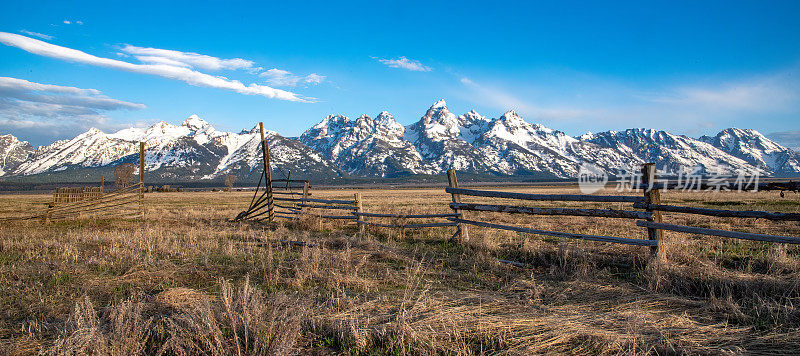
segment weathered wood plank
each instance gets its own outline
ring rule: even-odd
[[[341,204],[350,205],[355,204],[355,201],[349,200],[340,200],[326,199],[304,198],[280,198],[276,197],[274,200],[286,201],[299,202],[312,202],[330,204]]]
[[[355,221],[359,224],[363,224],[364,225],[380,227],[393,228],[401,228],[402,226],[394,224],[385,224],[372,222],[366,221],[362,221],[358,220],[360,221]]]
[[[725,237],[758,241],[768,242],[785,243],[800,244],[800,237],[794,237],[740,232],[687,226],[663,223],[658,223],[640,220],[636,222],[637,226],[687,233]]]
[[[634,239],[615,237],[590,235],[571,233],[558,232],[511,226],[483,222],[456,218],[449,218],[449,220],[460,223],[484,227],[521,232],[539,235],[559,237],[580,239],[603,242],[608,242],[632,245],[645,246],[656,246],[659,242],[655,240]]]
[[[301,207],[311,208],[324,209],[345,210],[357,210],[357,206],[340,206],[328,205],[306,204],[299,204],[296,206]]]
[[[400,227],[405,228],[423,228],[438,227],[453,226],[457,226],[457,223],[451,222],[444,222],[440,223],[431,223],[409,224],[403,225]]]
[[[499,263],[508,264],[518,267],[523,267],[526,266],[522,263],[514,261],[499,259],[498,260]]]
[[[371,213],[363,213],[353,212],[352,214],[361,216],[372,217],[402,218],[437,218],[456,217],[460,216],[457,214],[450,213],[444,214],[411,214],[407,215],[399,214],[393,214]]]
[[[568,208],[541,208],[535,207],[515,206],[488,204],[458,203],[450,203],[451,208],[464,210],[477,211],[492,212],[515,213],[537,215],[556,215],[579,216],[614,218],[643,219],[649,218],[653,214],[646,212],[609,209],[590,209]]]
[[[745,211],[714,209],[657,204],[635,203],[634,208],[646,209],[669,212],[685,213],[702,215],[720,217],[753,218],[760,218],[778,221],[800,221],[800,213],[784,213],[778,212],[756,211],[749,210]]]
[[[289,192],[273,191],[273,194],[278,195],[295,195],[302,196],[303,193],[301,192]]]
[[[584,195],[548,194],[535,194],[477,190],[461,188],[451,188],[449,187],[445,189],[447,193],[473,196],[502,198],[526,200],[545,201],[578,201],[601,202],[643,202],[645,197],[633,196],[621,196]]]

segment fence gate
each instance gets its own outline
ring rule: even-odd
[[[108,193],[104,192],[103,187],[69,188],[57,188],[45,212],[40,216],[44,222],[56,220],[73,220],[87,218],[144,218],[144,143],[140,141],[139,164],[139,183],[121,187],[116,190]]]

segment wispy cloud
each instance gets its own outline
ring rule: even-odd
[[[63,24],[70,25],[72,24],[83,25],[83,22],[79,20],[63,20]]]
[[[797,94],[774,77],[758,78],[729,83],[724,83],[712,86],[700,86],[694,85],[680,86],[668,89],[664,92],[650,96],[644,95],[645,99],[655,102],[679,106],[693,106],[711,109],[716,108],[728,110],[759,110],[773,108],[794,102],[797,98]]]
[[[588,115],[587,111],[582,109],[565,107],[561,108],[555,107],[551,108],[539,107],[519,98],[513,94],[503,89],[479,84],[466,77],[462,77],[459,81],[473,93],[472,97],[482,104],[505,110],[513,109],[523,115],[530,116],[534,119],[552,119],[556,120],[565,119],[570,119]]]
[[[430,67],[423,65],[420,61],[416,60],[412,60],[405,57],[406,56],[402,56],[396,59],[384,59],[372,57],[385,65],[392,68],[399,68],[408,70],[413,71],[423,71],[425,72],[433,70]]]
[[[29,31],[24,29],[19,31],[21,33],[47,40],[51,40],[55,38],[56,37],[40,33]]]
[[[271,85],[289,87],[295,87],[300,84],[305,84],[316,85],[321,83],[325,80],[325,76],[314,73],[304,76],[295,75],[288,71],[275,68],[259,73],[259,76],[264,77],[266,82]]]
[[[800,152],[800,131],[794,130],[796,131],[790,131],[776,132],[768,134],[766,136],[779,144],[792,149],[796,151]]]
[[[105,112],[117,110],[137,110],[147,108],[144,104],[128,102],[107,97],[98,90],[38,83],[16,78],[6,77],[0,77],[0,131],[12,131],[17,132],[36,129],[49,129],[73,133],[93,127],[104,128],[118,128],[111,119],[104,115]],[[33,136],[43,135],[33,130]]]
[[[792,120],[800,114],[800,83],[796,79],[800,74],[800,65],[767,73],[745,75],[724,78],[714,77],[699,77],[688,80],[672,81],[666,84],[598,77],[590,74],[571,71],[549,71],[525,80],[489,78],[478,79],[451,72],[459,83],[454,94],[462,96],[464,100],[502,110],[514,109],[533,120],[540,120],[576,135],[586,131],[615,130],[637,127],[649,127],[693,136],[712,133],[725,127],[734,127],[776,130],[783,126],[793,130],[797,126]]]
[[[0,32],[0,43],[19,48],[31,53],[58,59],[137,73],[148,74],[181,81],[196,86],[209,87],[228,90],[247,95],[257,95],[276,99],[299,102],[308,102],[314,99],[302,97],[295,93],[254,83],[246,85],[237,80],[233,80],[220,76],[215,76],[200,72],[183,66],[164,64],[138,64],[114,59],[99,57],[77,50],[52,44],[31,38],[10,33]],[[201,62],[208,66],[209,62]]]
[[[240,58],[224,59],[196,53],[154,48],[149,48],[126,45],[120,49],[124,53],[132,55],[141,62],[151,64],[161,64],[177,66],[189,68],[196,68],[215,71],[220,70],[254,69],[254,62]]]

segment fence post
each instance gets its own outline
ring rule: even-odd
[[[656,167],[655,163],[645,163],[642,168],[642,182],[645,187],[644,190],[645,203],[650,204],[660,204],[660,190],[656,189],[657,177]],[[647,228],[649,240],[655,240],[659,242],[662,240],[663,232],[661,229],[651,228]],[[645,210],[652,213],[652,217],[647,220],[658,223],[662,223],[662,216],[660,211],[655,211],[649,208]],[[658,246],[651,246],[651,255],[655,256],[658,251]]]
[[[302,201],[300,205],[300,209],[301,213],[305,213],[306,208],[302,205],[306,205],[307,200],[309,196],[309,185],[308,181],[304,181],[302,197]]]
[[[271,170],[268,141],[265,138],[265,132],[263,126],[263,122],[259,122],[259,126],[261,135],[264,173],[266,184],[267,196],[268,220],[271,224],[274,220],[274,205],[272,185],[271,176]]]
[[[145,210],[144,209],[144,188],[145,154],[145,143],[140,141],[139,166],[140,164],[139,171],[139,214],[141,219],[144,219]]]
[[[361,239],[365,239],[365,224],[361,223],[364,221],[362,215],[356,215],[356,217],[358,228],[359,235]],[[356,213],[363,213],[363,207],[360,193],[356,193],[354,194],[356,209]]]
[[[469,240],[469,233],[467,225],[458,222],[456,232],[459,236],[462,242],[465,242]],[[447,172],[449,187],[452,188],[458,188],[458,184],[457,180],[456,171],[451,168]],[[452,201],[454,203],[461,203],[460,195],[458,194],[451,193]],[[453,209],[454,213],[458,215],[459,218],[463,218],[463,213],[458,209]]]

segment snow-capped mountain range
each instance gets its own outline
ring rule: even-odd
[[[341,115],[330,115],[295,139],[284,137],[275,132],[267,131],[273,169],[282,175],[291,170],[292,176],[316,179],[348,176],[395,177],[413,174],[440,174],[450,168],[468,172],[501,175],[528,175],[544,178],[576,178],[580,164],[590,163],[612,173],[647,162],[655,162],[659,168],[672,172],[696,170],[706,173],[735,174],[740,170],[757,171],[764,175],[785,176],[800,175],[800,154],[777,144],[754,130],[732,128],[724,130],[713,137],[704,136],[697,139],[650,129],[630,129],[623,131],[611,131],[572,137],[560,131],[527,122],[513,110],[493,120],[473,111],[457,116],[450,112],[443,99],[433,104],[419,121],[407,126],[399,124],[390,113],[383,111],[374,118],[363,115],[354,120]],[[94,128],[70,140],[63,140],[36,149],[10,135],[0,135],[0,176],[10,177],[49,174],[84,172],[138,160],[138,142],[146,142],[145,167],[151,178],[176,181],[213,180],[231,173],[248,180],[258,179],[262,171],[259,130],[255,128],[235,133],[218,131],[195,114],[179,125],[160,122],[148,128],[131,128],[108,134]]]

